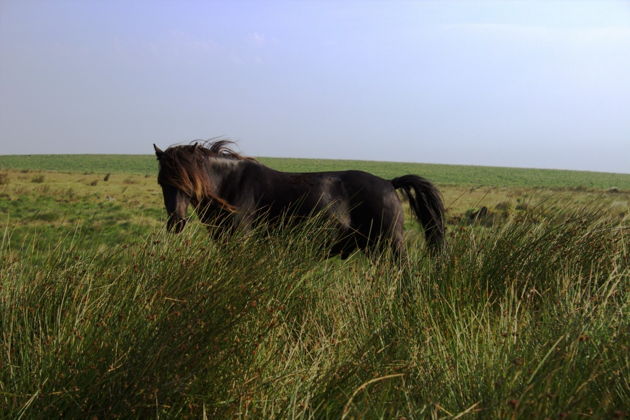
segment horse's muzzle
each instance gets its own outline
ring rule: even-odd
[[[167,231],[170,232],[174,230],[174,233],[179,233],[184,229],[187,220],[184,218],[179,217],[174,215],[173,215],[171,216],[170,216],[167,222]]]

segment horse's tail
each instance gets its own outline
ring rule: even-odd
[[[430,249],[433,251],[439,250],[443,244],[445,231],[444,224],[444,215],[445,211],[441,195],[437,188],[429,181],[419,176],[413,175],[407,175],[390,180],[395,189],[403,189],[413,211],[424,228],[426,240]]]

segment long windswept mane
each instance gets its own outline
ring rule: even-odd
[[[234,211],[234,207],[216,195],[214,183],[211,176],[210,159],[215,158],[234,160],[255,160],[243,156],[233,150],[230,146],[235,143],[228,140],[195,141],[189,145],[172,146],[165,150],[162,155],[158,158],[160,167],[158,182],[165,185],[170,185],[179,189],[188,195],[199,204],[204,199],[210,198],[226,209]]]
[[[210,155],[214,155],[214,157],[220,157],[229,159],[242,160],[255,160],[252,158],[243,156],[233,150],[230,145],[236,144],[232,141],[228,140],[211,140],[199,142],[194,142],[197,146],[202,145],[202,149],[206,149]]]

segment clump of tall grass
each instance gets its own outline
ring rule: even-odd
[[[154,417],[339,418],[475,416],[501,418],[513,417],[610,416],[623,409],[630,397],[628,383],[628,282],[630,275],[628,221],[611,219],[598,209],[565,209],[549,207],[517,215],[504,224],[490,229],[464,225],[451,227],[447,247],[440,256],[429,257],[417,235],[410,235],[409,253],[402,263],[385,254],[369,259],[359,254],[346,261],[322,258],[321,249],[329,232],[316,226],[304,226],[279,234],[252,233],[214,241],[190,228],[178,237],[155,232],[143,244],[96,251],[77,249],[69,236],[34,266],[29,250],[9,256],[5,233],[0,264],[0,406],[7,417],[96,416]]]

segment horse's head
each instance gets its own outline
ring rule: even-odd
[[[171,147],[163,151],[154,144],[155,153],[159,162],[158,182],[162,188],[164,201],[168,216],[167,229],[178,233],[182,231],[187,221],[187,209],[190,203],[199,211],[202,205],[210,200],[213,204],[231,212],[235,211],[234,207],[217,194],[217,188],[219,176],[217,167],[210,162],[211,159],[228,159],[232,160],[245,159],[225,146],[227,142],[223,141],[217,141],[207,148],[198,144]]]
[[[175,168],[172,161],[166,156],[164,152],[154,144],[155,153],[160,164],[160,170],[158,176],[158,182],[162,189],[164,202],[168,218],[166,227],[169,232],[173,231],[179,234],[184,228],[187,221],[187,211],[188,207],[191,202],[191,196],[181,188],[186,186],[178,182],[178,175],[173,173]]]
[[[187,220],[187,209],[190,202],[190,198],[180,190],[170,185],[162,185],[163,196],[166,209],[168,216],[167,225],[167,229],[169,232],[174,230],[175,233],[180,233],[185,227]]]

